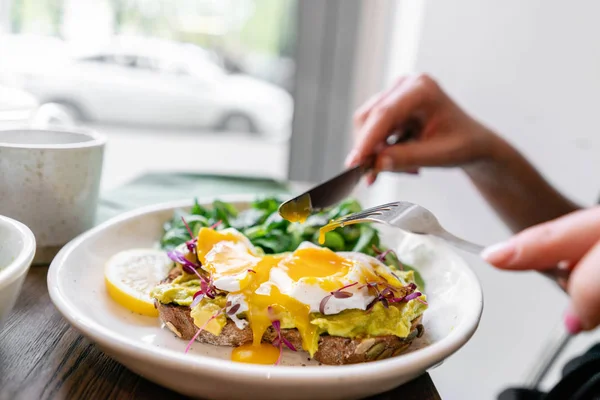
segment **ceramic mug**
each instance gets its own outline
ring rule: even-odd
[[[96,132],[83,130],[28,129],[0,130],[0,215],[5,215],[22,222],[32,230],[36,238],[37,247],[34,264],[42,264],[49,263],[62,246],[81,233],[93,227],[96,213],[104,150],[106,139]]]

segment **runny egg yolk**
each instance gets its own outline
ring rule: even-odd
[[[289,201],[282,204],[279,210],[279,214],[285,219],[291,222],[303,222],[307,219],[311,212],[312,208],[310,196],[308,194],[304,194],[298,198]]]
[[[271,284],[269,293],[262,292],[256,293],[257,289],[264,283],[270,281],[271,269],[276,268],[283,270],[293,282],[302,281],[311,285],[317,285],[327,292],[339,289],[346,283],[343,279],[353,266],[353,261],[343,257],[326,248],[301,248],[292,253],[261,256],[254,254],[244,236],[234,231],[215,231],[204,227],[198,232],[197,253],[204,269],[214,277],[239,276],[239,292],[229,292],[243,294],[248,306],[246,316],[253,334],[253,343],[233,350],[232,357],[234,361],[262,363],[274,363],[278,358],[272,355],[277,354],[280,350],[269,344],[261,343],[264,334],[274,319],[290,321],[300,334],[304,349],[314,348],[318,337],[317,327],[310,323],[310,306],[301,302],[294,298],[281,292],[277,286]]]
[[[262,343],[258,345],[248,344],[237,347],[233,349],[231,357],[232,361],[257,364],[272,364],[276,363],[279,357],[279,349],[270,344]]]
[[[325,237],[326,233],[327,233],[334,230],[339,227],[344,227],[344,224],[333,220],[326,225],[320,228],[319,232],[319,236],[318,240],[319,244],[323,245],[325,242]],[[352,224],[352,222],[351,222],[347,224]]]

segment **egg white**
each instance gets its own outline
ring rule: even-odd
[[[227,314],[230,319],[236,324],[237,328],[241,330],[248,326],[248,321],[245,319],[240,319],[236,315],[249,310],[248,305],[243,294],[228,294],[226,299],[231,305],[227,307],[226,312],[227,312],[236,305],[239,304],[239,308],[234,315]]]
[[[239,242],[232,242],[226,241],[217,243],[205,256],[205,260],[214,269],[216,278],[214,279],[213,284],[217,289],[229,292],[235,292],[240,291],[240,282],[250,273],[247,269],[252,269],[260,260],[254,247],[248,238],[238,231],[232,228],[228,228],[221,232],[235,235],[239,240]],[[230,274],[229,271],[239,269],[244,267],[244,270],[236,274]],[[223,257],[225,262],[219,262]]]

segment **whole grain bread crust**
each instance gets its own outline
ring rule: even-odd
[[[319,340],[318,351],[314,354],[314,359],[324,364],[333,365],[340,365],[374,361],[396,356],[408,349],[414,339],[421,336],[424,330],[420,316],[412,321],[410,334],[404,339],[393,335],[352,339],[334,336],[322,335]],[[172,304],[163,304],[155,300],[155,305],[164,324],[176,335],[182,339],[191,340],[196,333],[198,329],[194,324],[189,307]],[[232,320],[228,319],[220,335],[216,336],[206,331],[201,331],[196,340],[199,342],[219,346],[231,346],[235,347],[253,342],[252,330],[248,327],[240,330]],[[298,349],[302,349],[302,342],[301,337],[297,329],[282,329],[282,335]],[[271,327],[263,335],[262,342],[271,343],[277,336],[275,330]],[[180,272],[174,269],[162,283],[168,283],[178,276]]]

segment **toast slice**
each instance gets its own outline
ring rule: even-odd
[[[318,349],[313,358],[323,364],[332,365],[350,364],[380,360],[398,355],[408,349],[414,339],[421,336],[424,331],[420,316],[412,321],[410,334],[405,338],[400,338],[394,335],[353,339],[326,335],[320,336]],[[181,339],[190,340],[196,333],[198,329],[194,324],[189,307],[172,304],[163,304],[155,300],[155,305],[164,324],[176,335]],[[229,318],[220,335],[217,336],[203,330],[196,339],[199,342],[219,346],[236,346],[252,343],[253,338],[250,326],[240,330]],[[301,337],[297,329],[281,329],[282,335],[298,349],[302,349],[302,342]],[[271,326],[265,333],[262,339],[263,342],[271,343],[277,336],[275,331]],[[174,269],[162,283],[168,283],[177,277],[180,273],[178,269]]]

